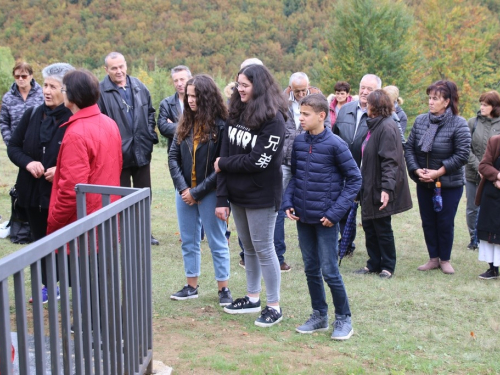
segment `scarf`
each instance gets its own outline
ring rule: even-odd
[[[429,118],[429,126],[423,136],[420,140],[418,144],[422,152],[431,152],[433,144],[436,133],[439,127],[450,122],[453,115],[450,108],[447,108],[443,114],[439,115],[435,115],[431,113],[428,114]]]
[[[34,119],[41,122],[40,129],[40,143],[45,144],[49,142],[53,137],[55,133],[58,128],[62,123],[67,121],[72,115],[71,111],[64,106],[64,103],[63,103],[53,109],[51,109],[44,104],[42,104],[44,117],[42,115],[40,119]]]

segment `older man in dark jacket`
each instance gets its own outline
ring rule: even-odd
[[[101,94],[98,103],[101,112],[111,118],[117,123],[122,140],[123,167],[120,178],[121,186],[128,187],[133,186],[138,188],[151,187],[150,164],[153,145],[159,142],[156,132],[155,111],[152,105],[150,93],[144,84],[136,78],[127,75],[127,65],[123,54],[112,52],[105,57],[105,69],[108,74],[100,84],[100,90]],[[157,240],[151,235],[151,244],[160,245]]]

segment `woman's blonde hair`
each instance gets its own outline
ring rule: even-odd
[[[383,88],[383,89],[389,96],[393,102],[397,102],[399,104],[397,105],[401,105],[405,102],[404,101],[400,96],[399,98],[399,91],[398,87],[391,85]]]

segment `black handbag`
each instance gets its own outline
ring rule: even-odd
[[[9,195],[11,196],[11,216],[8,227],[10,227],[10,242],[18,244],[26,244],[31,242],[31,234],[30,227],[25,209],[19,205],[18,200],[18,194],[15,186],[10,189]]]

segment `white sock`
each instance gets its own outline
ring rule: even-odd
[[[268,307],[275,309],[278,313],[282,312],[280,311],[280,307],[279,305],[275,306],[272,306],[268,305]]]
[[[250,302],[255,303],[256,303],[261,299],[258,297],[254,297],[246,296],[248,297]]]

